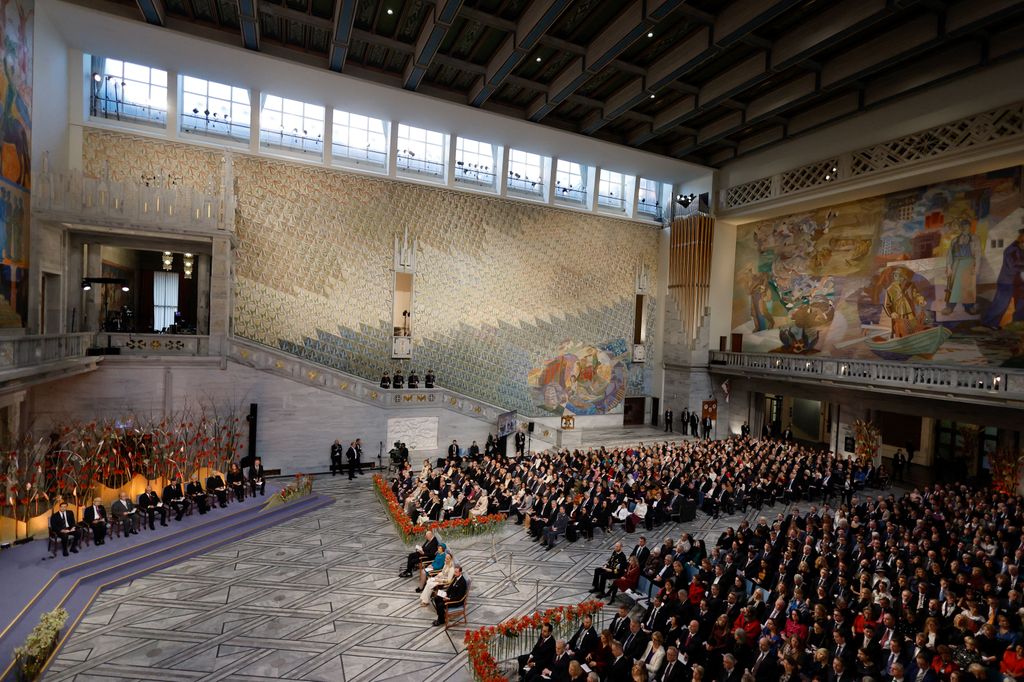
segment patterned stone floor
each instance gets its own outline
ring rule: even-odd
[[[316,490],[337,496],[337,503],[316,514],[297,518],[256,535],[99,594],[47,672],[47,681],[196,680],[329,680],[336,682],[399,680],[406,682],[468,681],[470,677],[462,642],[465,627],[432,628],[433,609],[419,607],[414,580],[396,578],[407,552],[373,493],[369,474],[353,481],[328,476],[317,479]],[[576,603],[587,597],[593,566],[604,562],[614,541],[622,537],[627,553],[635,543],[636,535],[613,534],[571,544],[563,542],[550,552],[529,541],[521,527],[510,523],[495,535],[454,540],[452,547],[471,582],[469,627],[493,624],[514,615],[557,604]],[[740,515],[713,520],[700,513],[695,522],[684,525],[699,537],[716,535],[741,519]],[[675,524],[655,530],[651,542],[678,536],[682,529]],[[513,581],[509,579],[510,556]]]

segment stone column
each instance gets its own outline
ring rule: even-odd
[[[102,303],[103,285],[94,285],[91,290],[85,293],[84,311],[81,328],[84,331],[100,331],[100,317],[102,313]],[[86,267],[83,277],[102,277],[102,260],[101,256],[102,248],[100,244],[90,243],[85,245],[86,251]]]
[[[213,240],[213,253],[211,258],[209,288],[209,327],[208,332],[210,336],[209,349],[210,355],[224,355],[227,351],[227,340],[230,329],[232,306],[232,259],[230,239],[226,237],[218,237]]]
[[[197,332],[200,336],[209,334],[210,324],[211,256],[200,252],[196,257],[197,311]]]

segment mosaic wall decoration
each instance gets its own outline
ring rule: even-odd
[[[4,105],[0,111],[0,230],[0,327],[21,327],[25,325],[28,309],[30,199],[32,106],[33,23],[34,9],[32,0],[0,0],[0,16],[2,23],[0,34],[0,52],[3,56],[3,67],[0,71],[0,91]]]
[[[414,291],[413,358],[404,368],[433,369],[441,385],[494,404],[529,414],[540,414],[528,390],[528,371],[554,355],[567,338],[595,346],[632,333],[636,267],[643,261],[653,274],[657,265],[658,232],[620,221],[449,191],[247,157],[234,164],[239,190],[235,333],[371,379],[399,364],[390,359],[393,238],[407,227],[419,245]],[[650,380],[642,365],[629,370],[629,390],[643,395]],[[649,297],[648,320],[654,320],[654,297]]]
[[[401,364],[404,371],[433,369],[440,385],[489,403],[537,417],[543,413],[529,392],[528,373],[556,355],[566,340],[599,348],[611,340],[632,338],[637,267],[645,263],[651,281],[657,281],[659,231],[650,227],[609,218],[249,156],[237,156],[233,165],[237,203],[233,334],[375,381]],[[154,167],[205,187],[210,173],[221,173],[222,155],[200,148],[90,130],[86,138],[86,169],[97,175],[108,165],[112,174],[137,176]],[[406,229],[418,242],[414,291],[412,362],[391,360],[393,240]],[[652,371],[644,364],[623,363],[626,395],[649,394]],[[647,295],[647,356],[652,354],[656,297]]]
[[[833,355],[840,357],[979,365],[1024,366],[1024,207],[1019,166],[810,212],[742,226],[738,231],[732,332],[743,334],[743,351]]]
[[[553,414],[591,415],[622,411],[622,402],[626,392],[626,359],[629,355],[624,338],[599,347],[569,342],[565,342],[559,347],[557,356],[544,362],[542,366],[530,371],[528,379],[537,406]]]

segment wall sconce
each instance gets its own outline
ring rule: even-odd
[[[183,257],[184,279],[191,279],[193,270],[194,259],[193,254],[189,253],[184,253]]]
[[[171,271],[173,266],[173,254],[169,251],[164,251],[162,257],[162,266],[164,271]]]

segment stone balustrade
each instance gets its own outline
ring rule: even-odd
[[[177,183],[173,179],[156,177],[120,182],[109,177],[91,177],[76,169],[53,171],[44,160],[43,168],[35,174],[33,189],[33,214],[54,221],[118,226],[123,225],[139,229],[148,228],[167,231],[186,231],[206,233],[223,233],[233,231],[233,202],[230,196],[211,186],[205,192]]]
[[[90,333],[77,333],[79,334],[35,335],[15,336],[0,338],[0,371],[28,368],[84,357],[92,337]]]
[[[837,384],[848,384],[852,386],[900,388],[926,393],[942,393],[948,397],[964,395],[1024,401],[1024,371],[997,367],[975,367],[819,357],[811,358],[806,356],[712,351],[708,360],[712,371],[727,374],[768,376],[783,378],[815,378]]]
[[[99,332],[95,334],[94,347],[110,347],[119,349],[118,355],[144,355],[205,356],[209,354],[209,337],[204,335],[164,334],[144,334]]]

